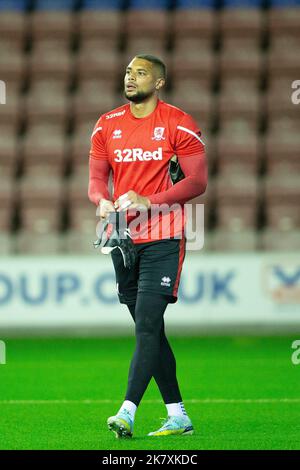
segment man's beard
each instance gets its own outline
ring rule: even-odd
[[[126,98],[127,99],[132,102],[136,103],[140,103],[144,101],[148,98],[154,93],[152,92],[148,92],[138,91],[136,94],[132,95],[128,95],[125,89],[124,93]]]

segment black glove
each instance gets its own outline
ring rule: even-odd
[[[129,269],[133,267],[136,261],[137,256],[136,249],[130,235],[130,230],[127,226],[124,212],[111,212],[104,222],[100,236],[97,241],[94,242],[94,248],[101,247],[101,253],[106,254],[110,254],[115,249],[119,249],[123,257],[124,267]]]
[[[170,159],[169,164],[169,172],[173,185],[185,178],[185,176],[181,168],[176,155],[175,155]]]

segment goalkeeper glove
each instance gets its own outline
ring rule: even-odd
[[[130,230],[127,226],[124,213],[120,212],[111,212],[104,222],[100,236],[94,243],[94,248],[100,247],[103,254],[110,254],[114,249],[119,249],[123,258],[124,267],[129,269],[133,267],[136,261],[137,255],[135,247],[130,234]]]

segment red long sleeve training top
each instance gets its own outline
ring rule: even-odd
[[[98,205],[101,198],[116,200],[119,196],[131,190],[149,198],[151,202],[151,210],[140,215],[138,227],[131,227],[131,232],[135,243],[141,243],[176,236],[184,232],[184,217],[183,204],[195,197],[205,192],[207,181],[207,169],[204,144],[200,137],[201,133],[197,125],[190,115],[177,108],[158,99],[157,107],[150,115],[143,118],[137,118],[132,114],[129,103],[101,116],[97,122],[92,134],[89,167],[90,171],[89,184],[89,198],[94,204]],[[168,171],[169,162],[173,155],[177,155],[178,160],[185,176],[183,180],[173,185]],[[108,187],[109,174],[113,171],[113,181],[114,193],[110,198]],[[160,210],[158,204],[177,205],[173,210]],[[128,221],[131,214],[137,213],[130,210]]]

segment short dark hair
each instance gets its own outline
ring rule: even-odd
[[[143,59],[148,61],[155,65],[160,74],[160,78],[162,78],[166,80],[167,74],[167,69],[165,64],[162,60],[155,56],[150,54],[139,54],[134,57],[138,58]]]

